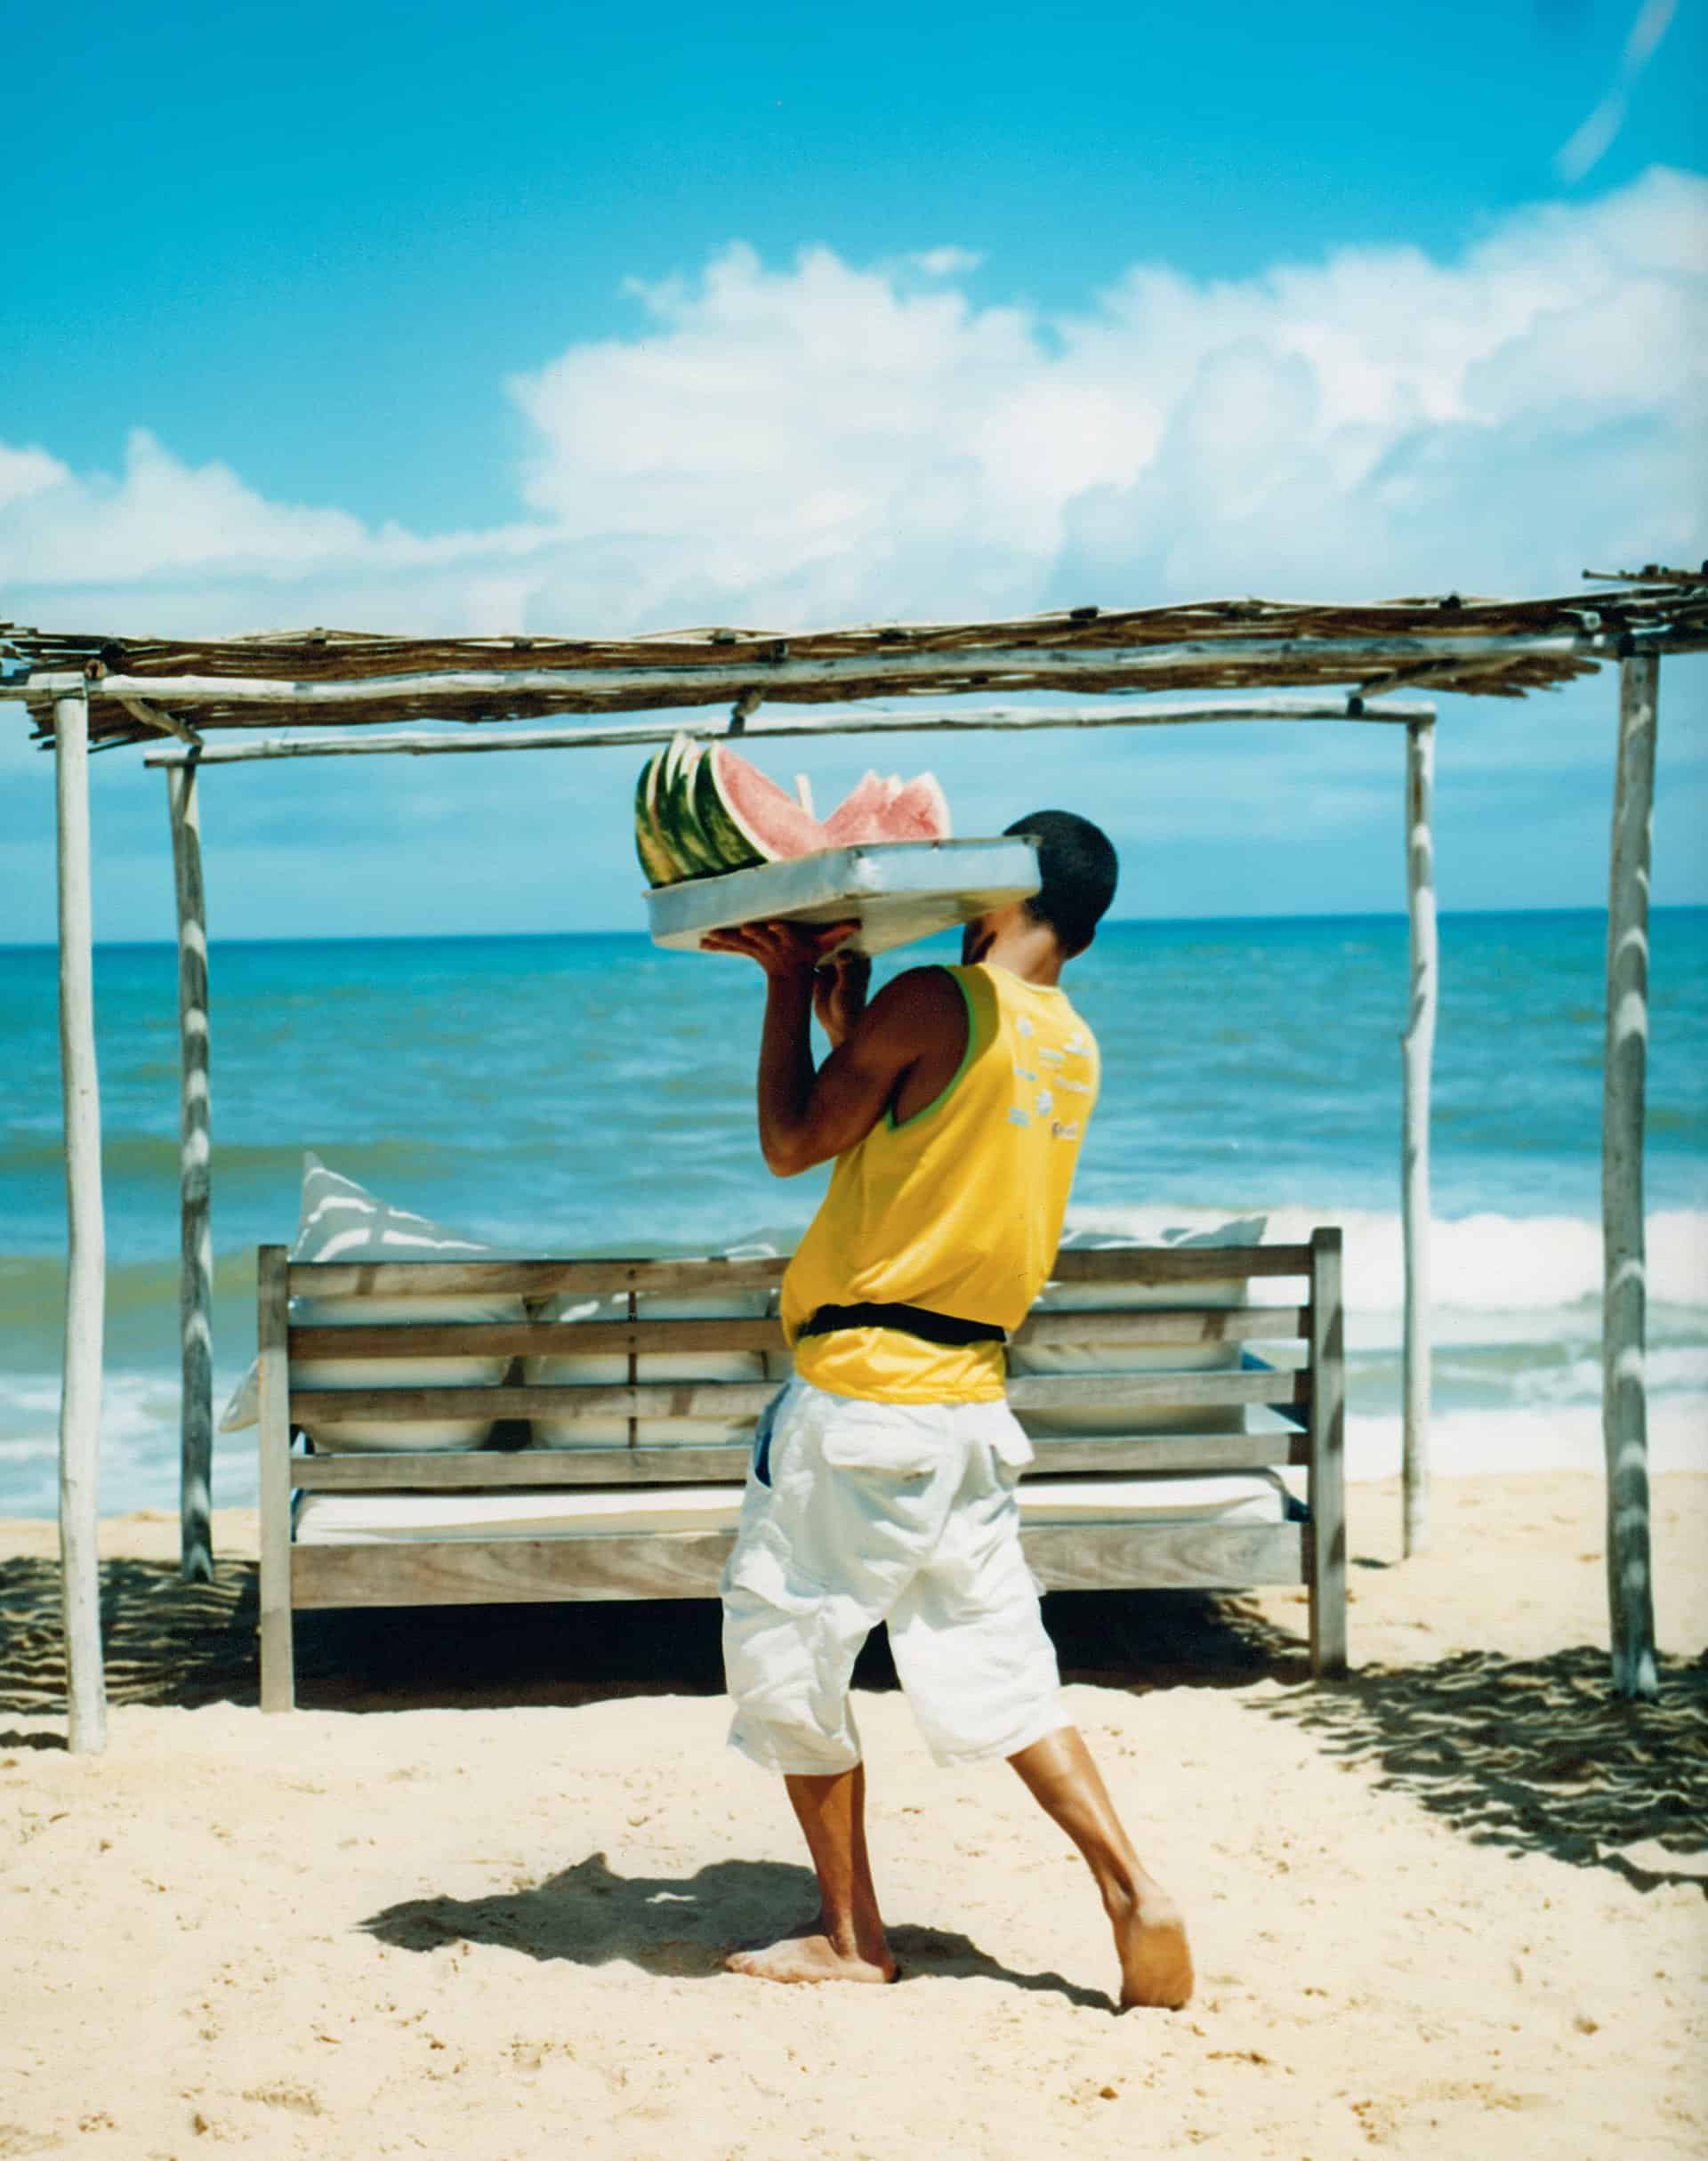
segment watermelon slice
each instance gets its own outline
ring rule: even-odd
[[[748,862],[786,859],[813,852],[826,845],[822,827],[790,795],[755,766],[720,742],[709,746],[699,785],[708,819],[721,832],[726,823],[736,843],[750,852],[728,867],[742,867]]]
[[[882,817],[886,807],[900,791],[900,781],[886,779],[869,770],[849,794],[824,823],[824,844],[827,846],[849,846],[883,839]]]
[[[653,831],[662,854],[672,866],[672,883],[697,874],[697,863],[686,856],[673,836],[673,827],[669,812],[668,784],[674,769],[668,747],[660,754],[657,775],[651,786],[651,816]]]
[[[694,773],[704,754],[704,746],[685,736],[677,736],[667,749],[659,785],[659,832],[666,845],[675,855],[685,876],[714,874],[724,867],[696,816],[694,802]]]
[[[797,800],[724,743],[705,744],[681,733],[644,765],[637,784],[634,809],[636,852],[651,886],[736,871],[833,847],[947,838],[951,828],[947,801],[934,776],[926,773],[908,783],[869,770],[823,826],[811,815],[810,790],[798,782],[806,801]]]
[[[933,774],[925,772],[901,787],[882,811],[882,839],[894,842],[947,840],[951,837],[951,819],[945,793]]]
[[[663,753],[652,790],[654,829],[663,851],[675,862],[677,878],[690,875],[696,866],[689,861],[677,838],[673,807],[673,785],[684,739],[674,738]]]
[[[657,826],[657,787],[665,753],[659,752],[648,761],[640,776],[635,797],[635,837],[637,855],[649,885],[657,887],[677,882],[682,875],[673,855],[665,845]]]
[[[702,833],[717,855],[721,869],[729,871],[753,867],[766,859],[748,839],[725,806],[716,784],[716,760],[715,752],[702,758],[694,773],[694,810]]]

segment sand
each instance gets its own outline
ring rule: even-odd
[[[72,2149],[89,2159],[199,2154],[668,2157],[673,2161],[1225,2154],[1243,2161],[1335,2161],[1339,2156],[1679,2157],[1705,2150],[1708,1610],[1701,1577],[1708,1479],[1657,1481],[1655,1535],[1665,1699],[1641,1712],[1607,1701],[1598,1482],[1568,1473],[1441,1481],[1434,1554],[1398,1566],[1393,1488],[1352,1489],[1354,1681],[1314,1690],[1299,1657],[1303,1609],[1293,1594],[1052,1601],[1072,1711],[1100,1757],[1144,1856],[1189,1907],[1202,1985],[1185,2013],[1113,2013],[1113,1955],[1084,1870],[1003,1764],[950,1774],[932,1767],[876,1655],[858,1705],[874,1786],[871,1842],[904,1978],[890,1989],[785,1990],[722,1973],[721,1951],[810,1911],[809,1880],[779,1786],[724,1749],[713,1617],[700,1607],[302,1619],[303,1711],[264,1721],[253,1706],[254,1519],[220,1519],[221,1582],[184,1593],[169,1565],[176,1523],[146,1515],[104,1527],[114,1702],[107,1754],[69,1758],[55,1703],[51,1525],[0,1525],[0,1608],[10,1618],[0,1694],[0,1814],[8,1857],[0,1931],[0,2157]]]

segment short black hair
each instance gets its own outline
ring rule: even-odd
[[[1118,880],[1118,857],[1113,843],[1099,827],[1074,812],[1044,809],[1019,818],[1005,829],[1007,835],[1037,839],[1041,886],[1024,904],[1030,917],[1051,929],[1062,947],[1070,956],[1089,946],[1097,924],[1112,903]]]

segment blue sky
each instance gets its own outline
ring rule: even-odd
[[[8,295],[0,344],[0,615],[59,627],[232,631],[318,621],[394,628],[616,630],[712,618],[777,625],[1127,604],[1240,590],[1350,598],[1406,591],[1562,589],[1587,562],[1708,556],[1704,413],[1707,8],[1698,0],[1479,5],[1400,12],[1362,5],[622,11],[545,5],[35,10],[9,26],[8,152]],[[574,758],[325,763],[220,775],[205,790],[215,935],[265,931],[289,890],[299,925],[398,931],[638,924],[618,760]],[[1394,746],[1374,736],[1196,732],[938,759],[965,832],[1003,823],[1043,792],[1104,806],[1137,866],[1132,910],[1156,915],[1399,906]],[[1461,906],[1592,904],[1604,883],[1611,681],[1521,705],[1446,701],[1441,762],[1443,899]],[[98,762],[99,931],[165,935],[171,919],[158,781],[129,752]],[[1708,899],[1708,663],[1665,671],[1656,898]],[[0,709],[0,936],[52,936],[51,791],[15,709]],[[858,748],[811,760],[822,795],[864,764]],[[1252,841],[1288,852],[1277,883]]]

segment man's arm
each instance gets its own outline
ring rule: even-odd
[[[758,1101],[761,1149],[768,1165],[777,1176],[793,1176],[858,1144],[877,1124],[915,1062],[942,1047],[946,1031],[965,1026],[964,1005],[951,979],[939,969],[914,969],[891,981],[854,1021],[822,1066],[815,1068],[810,1040],[815,969],[821,956],[847,932],[848,925],[810,930],[783,923],[765,923],[708,935],[705,944],[714,949],[747,954],[760,962],[769,981],[759,1067]]]
[[[867,1004],[872,964],[868,956],[844,949],[818,968],[814,977],[814,1012],[834,1049],[843,1042],[861,1017]]]

